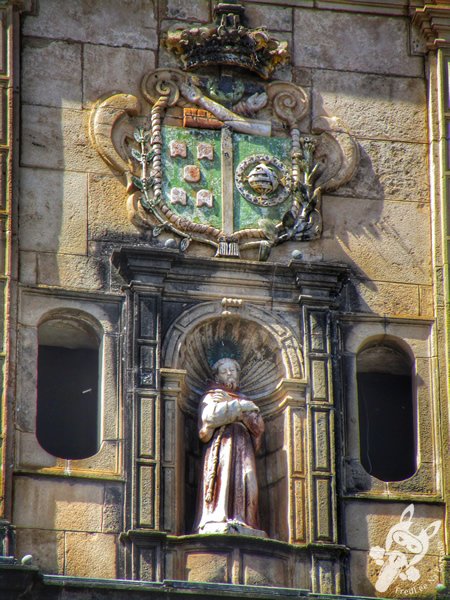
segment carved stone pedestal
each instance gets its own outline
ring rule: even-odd
[[[268,539],[261,539],[235,535],[201,535],[173,536],[136,530],[122,536],[122,541],[132,549],[133,559],[133,578],[151,581],[162,581],[168,579],[191,581],[297,588],[307,589],[311,587],[311,574],[320,588],[334,594],[342,587],[342,572],[341,563],[346,554],[346,550],[343,546],[303,545],[295,545]]]

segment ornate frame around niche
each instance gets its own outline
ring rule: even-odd
[[[296,515],[305,510],[307,493],[306,469],[296,473],[292,458],[286,456],[285,447],[290,446],[293,454],[304,456],[306,452],[306,385],[301,347],[297,336],[283,320],[259,306],[225,299],[221,302],[203,303],[183,313],[172,325],[166,335],[162,350],[162,400],[164,405],[172,404],[171,413],[175,415],[176,436],[166,431],[175,447],[172,466],[165,469],[177,469],[175,502],[172,514],[178,516],[173,523],[174,533],[189,533],[190,523],[184,512],[192,515],[192,496],[196,496],[196,478],[188,482],[190,473],[199,469],[200,454],[197,427],[197,413],[198,403],[211,374],[207,359],[208,346],[222,336],[234,339],[242,351],[242,390],[259,405],[266,427],[264,451],[258,459],[258,476],[260,483],[260,499],[262,522],[270,538],[288,542],[306,542],[308,536],[306,529],[299,534],[299,525],[294,523]],[[303,489],[303,500],[289,491],[293,486]],[[187,439],[195,451],[190,453],[183,444]],[[250,368],[260,361],[256,374]],[[285,497],[287,506],[278,500]],[[256,351],[251,345],[256,340]],[[298,501],[302,506],[291,506]]]

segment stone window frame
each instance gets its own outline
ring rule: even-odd
[[[38,330],[37,403],[36,434],[40,445],[48,452],[56,457],[71,460],[85,459],[95,455],[100,449],[100,416],[102,383],[103,332],[99,323],[94,329],[90,315],[65,310],[53,312],[39,323]],[[61,429],[55,426],[55,418]]]
[[[110,295],[100,295],[36,290],[28,288],[20,290],[16,363],[22,367],[16,372],[15,427],[15,472],[117,479],[123,479],[122,438],[122,406],[120,382],[121,378],[119,357],[120,353],[121,306],[124,299]],[[99,412],[100,421],[99,450],[95,455],[80,460],[68,460],[52,456],[39,445],[36,435],[38,328],[41,323],[50,318],[69,318],[84,321],[100,335],[99,357],[100,361]]]
[[[389,336],[377,337],[361,347],[356,357],[356,366],[360,448],[360,460],[366,471],[382,481],[404,481],[414,475],[417,470],[417,410],[415,376],[413,371],[414,363],[411,353],[406,351],[398,341]],[[389,454],[394,460],[386,460],[382,448],[389,436],[391,443],[400,443],[401,451]],[[381,429],[392,419],[386,418],[392,405],[392,409],[397,435],[389,435],[388,431]],[[396,472],[396,479],[391,480],[388,476],[391,468]],[[370,422],[372,418],[376,421],[381,417],[376,430]],[[384,402],[385,411],[377,417],[377,411]],[[399,387],[398,378],[392,378],[393,374],[402,376],[402,381]],[[395,372],[391,370],[390,364],[394,360]],[[366,376],[370,377],[370,383],[363,381]],[[374,437],[369,444],[370,431]],[[402,414],[396,411],[401,406],[403,410]],[[361,438],[366,438],[366,446]],[[365,457],[361,456],[365,447]],[[376,389],[378,384],[383,391]]]
[[[343,432],[342,439],[344,472],[343,485],[344,495],[351,497],[384,497],[390,499],[410,497],[440,499],[442,493],[439,486],[440,477],[436,465],[436,458],[439,454],[439,439],[435,408],[434,353],[433,321],[417,319],[387,319],[380,321],[379,317],[358,317],[341,317],[343,337]],[[359,351],[374,341],[382,342],[383,339],[396,345],[411,357],[413,369],[413,399],[415,414],[417,451],[417,470],[409,479],[393,482],[385,482],[367,473],[361,464],[360,457],[358,399],[357,393],[356,360]]]

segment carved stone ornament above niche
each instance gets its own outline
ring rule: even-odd
[[[238,258],[251,249],[258,249],[260,260],[267,260],[272,248],[287,241],[303,242],[319,238],[322,232],[321,193],[333,191],[351,179],[359,165],[359,147],[343,123],[336,117],[324,116],[312,119],[307,92],[300,87],[287,81],[265,81],[277,67],[288,62],[287,43],[272,38],[264,28],[248,29],[243,23],[244,9],[241,5],[220,3],[215,9],[216,23],[210,26],[168,32],[164,44],[180,58],[185,70],[197,70],[195,76],[174,68],[160,68],[145,74],[140,85],[145,104],[134,96],[120,93],[98,101],[91,114],[90,133],[92,142],[106,163],[125,178],[128,193],[128,213],[133,224],[140,229],[151,229],[153,239],[163,234],[184,253],[192,242],[213,246],[216,256]]]

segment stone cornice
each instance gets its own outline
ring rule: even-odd
[[[418,28],[426,43],[426,47],[430,50],[436,49],[442,47],[450,47],[450,1],[435,0],[434,2],[425,4],[417,0],[411,0],[411,10],[412,24]]]
[[[345,11],[372,14],[396,16],[407,16],[410,5],[410,0],[264,0],[267,4],[287,6],[301,10],[303,8],[310,8]],[[245,4],[249,6],[254,2],[258,2],[261,0],[245,0]]]
[[[408,14],[409,6],[408,0],[381,0],[377,1],[367,0],[316,0],[315,5],[316,8],[342,10],[353,12],[358,12],[384,15],[401,16],[405,16]]]

